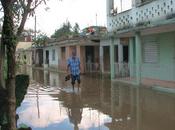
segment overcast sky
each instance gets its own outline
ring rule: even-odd
[[[40,6],[37,10],[37,31],[38,29],[40,30],[48,35],[50,35],[54,33],[55,29],[58,29],[67,19],[73,26],[76,21],[79,24],[81,29],[82,29],[85,27],[92,25],[96,25],[96,13],[97,15],[97,25],[107,26],[106,25],[106,0],[62,0],[62,2],[61,2],[58,0],[49,0],[48,4],[47,2],[47,7],[46,5]],[[34,29],[34,18],[29,18],[26,24],[26,27],[24,28],[30,28]],[[46,11],[44,9],[48,7],[51,8]]]

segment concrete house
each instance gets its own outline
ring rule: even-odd
[[[73,48],[74,49],[75,49],[77,53],[77,55],[80,59],[81,65],[81,71],[82,73],[90,71],[99,71],[99,66],[98,68],[99,60],[99,46],[100,42],[98,41],[93,41],[93,39],[91,39],[83,37],[74,37],[72,38],[65,39],[59,40],[54,40],[49,42],[43,49],[44,67],[47,68],[49,68],[47,67],[57,69],[60,71],[66,71],[67,63],[67,59],[71,56]]]
[[[43,48],[43,63],[44,61],[43,65],[44,63],[44,68],[48,68],[48,67],[56,69],[58,69],[58,62],[60,54],[59,56],[58,52],[59,54],[59,49],[58,45],[57,45],[54,43],[49,43],[44,47]]]
[[[31,49],[32,45],[32,42],[19,42],[16,48],[16,52],[15,57],[16,55],[16,61],[21,64],[33,65],[32,64],[32,53]]]
[[[154,85],[158,85],[175,87],[175,0],[129,0],[130,6],[126,9],[122,9],[125,7],[119,6],[125,3],[116,5],[116,0],[107,0],[107,27],[110,35],[107,43],[110,48],[110,62],[111,78],[117,80],[129,83],[137,84]]]

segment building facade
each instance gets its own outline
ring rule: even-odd
[[[122,81],[136,84],[159,85],[175,87],[175,37],[175,0],[132,0],[130,9],[123,11],[122,12],[122,8],[119,13],[114,7],[115,3],[115,0],[107,0],[107,25],[110,37],[109,43],[110,47],[110,55],[111,79],[123,80]]]
[[[81,65],[81,73],[90,72],[94,72],[99,71],[100,67],[99,66],[99,46],[100,42],[98,41],[94,41],[91,39],[86,38],[82,37],[78,37],[76,38],[72,38],[61,40],[57,40],[50,42],[43,48],[44,52],[43,53],[44,67],[47,68],[53,68],[59,71],[66,71],[67,67],[67,62],[68,58],[72,55],[72,51],[75,50],[76,50],[77,55],[80,59]]]

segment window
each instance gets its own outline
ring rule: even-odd
[[[52,52],[52,59],[54,62],[55,58],[55,49],[53,49]]]
[[[158,63],[159,61],[159,56],[160,50],[159,49],[159,45],[157,41],[147,41],[149,42],[145,42],[143,47],[143,51],[144,63]]]

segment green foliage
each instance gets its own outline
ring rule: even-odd
[[[59,29],[55,30],[54,34],[50,37],[53,38],[58,38],[71,36],[78,35],[80,30],[78,23],[75,23],[75,25],[72,29],[72,27],[69,21],[65,23],[63,23],[63,24]]]
[[[29,86],[29,76],[27,75],[17,75],[16,78],[16,105],[17,107],[20,106],[21,103],[24,98],[25,93],[26,95],[28,84]]]
[[[35,40],[34,38],[34,42],[33,45],[37,47],[43,46],[46,45],[48,38],[49,37],[45,34],[39,34]]]
[[[21,102],[22,102],[27,91],[27,90],[29,83],[29,76],[27,75],[17,75],[16,78],[16,107],[20,106]],[[5,90],[0,90],[0,107],[1,105],[0,110],[0,125],[2,126],[2,130],[6,130],[7,122],[7,99],[6,101],[7,97],[6,99],[7,91]]]
[[[79,34],[80,30],[80,28],[77,22],[76,24],[75,22],[75,26],[73,27],[73,31],[75,34]]]

